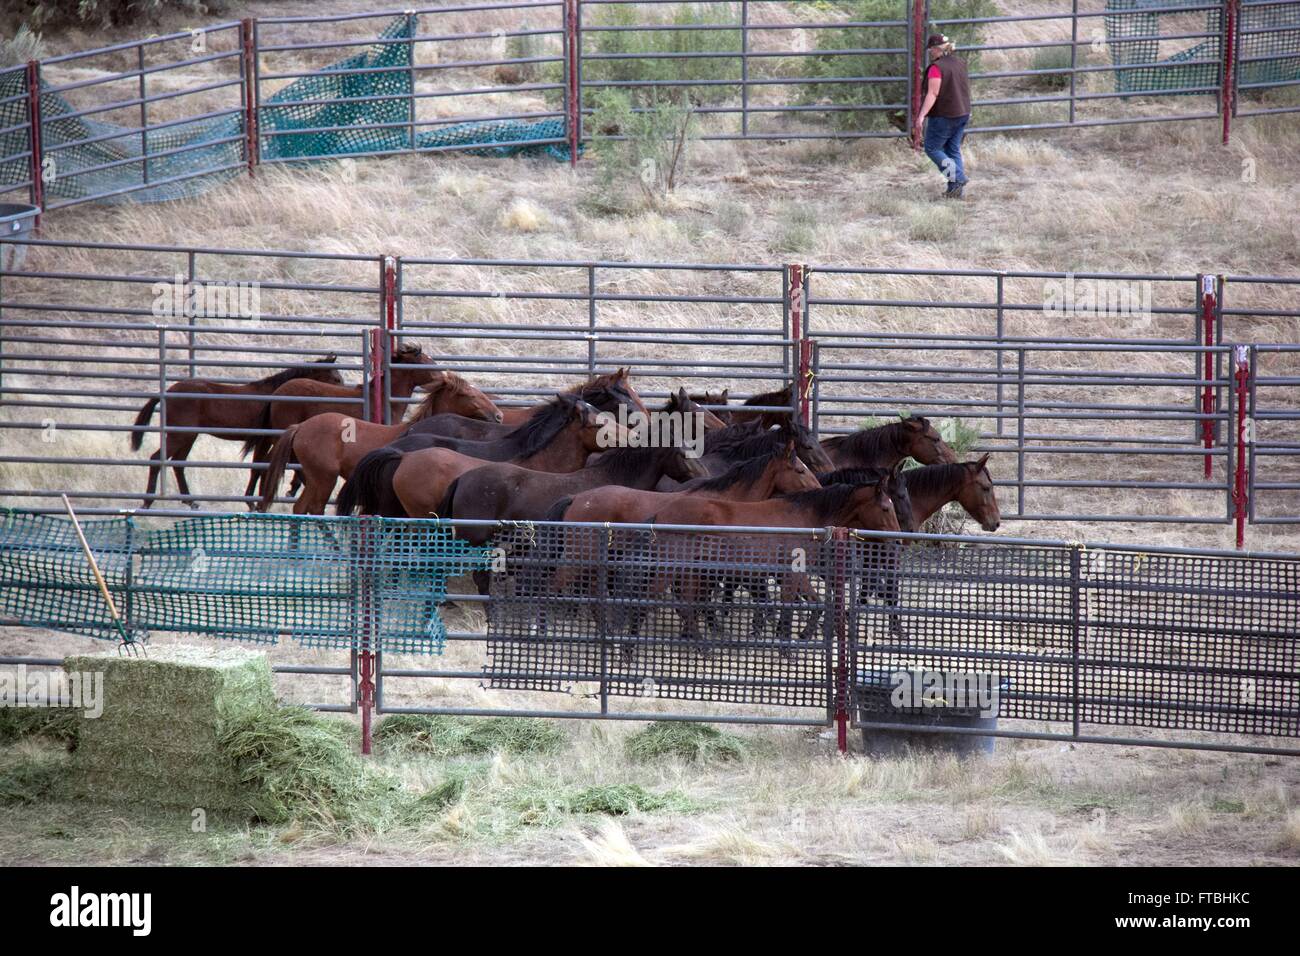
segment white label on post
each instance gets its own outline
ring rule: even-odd
[[[1202,295],[1212,295],[1215,290],[1215,277],[1207,274],[1202,277]]]

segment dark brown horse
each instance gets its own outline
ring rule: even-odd
[[[427,433],[486,442],[507,435],[548,403],[544,402],[524,409],[505,410],[510,417],[501,423],[491,423],[468,420],[458,415],[435,415],[412,425],[410,430],[417,433]],[[632,386],[624,368],[617,372],[598,375],[562,393],[574,396],[601,411],[614,412],[622,405],[632,411],[644,409],[644,404]]]
[[[798,422],[787,418],[780,426],[766,429],[758,419],[705,433],[703,463],[711,475],[721,475],[737,461],[766,456],[783,448],[787,442],[794,442],[796,455],[813,471],[829,471],[834,467],[829,456],[817,441],[811,431]],[[675,488],[662,488],[659,490],[680,490]]]
[[[915,517],[904,470],[901,461],[891,469],[879,468],[844,468],[818,474],[817,478],[823,487],[839,484],[859,485],[864,484],[874,484],[885,478],[888,482],[888,492],[893,502],[901,530],[911,532],[918,531],[919,523]]]
[[[268,466],[262,481],[263,491],[259,509],[266,512],[274,502],[284,472],[291,459],[302,464],[290,490],[291,496],[301,484],[306,488],[294,503],[294,514],[323,514],[338,478],[347,479],[360,459],[367,453],[400,437],[411,424],[435,414],[451,414],[484,421],[495,421],[499,412],[486,395],[454,372],[437,372],[435,380],[425,385],[426,396],[415,409],[410,421],[388,425],[376,424],[334,412],[317,415],[286,429],[271,448]]]
[[[195,397],[168,398],[166,405],[166,432],[151,459],[184,461],[200,433],[207,433],[221,439],[249,443],[258,440],[248,430],[261,428],[268,403],[251,400],[248,396],[267,396],[290,381],[304,380],[322,384],[341,385],[343,380],[335,364],[337,356],[331,353],[310,363],[286,368],[272,375],[254,381],[233,383],[197,378],[181,380],[169,386],[167,392]],[[129,443],[132,450],[140,450],[145,431],[161,398],[153,397],[144,404],[136,418]],[[152,505],[161,465],[150,465],[144,504],[145,509]],[[190,493],[182,465],[173,465],[178,491],[187,499]]]
[[[731,424],[740,424],[756,420],[761,422],[764,428],[779,426],[791,420],[791,413],[794,391],[793,383],[788,383],[781,389],[753,396],[744,401],[742,405],[730,412]],[[770,406],[781,407],[784,411],[751,411],[749,406]]]
[[[452,449],[435,447],[404,448],[411,439],[424,437],[408,435],[363,457],[340,492],[336,505],[337,514],[361,513],[401,517],[435,517],[450,484],[463,473],[489,462]],[[538,471],[571,472],[583,467],[589,454],[603,450],[602,442],[609,439],[611,423],[591,406],[571,396],[560,395],[508,437],[514,450],[511,463]],[[619,430],[614,437],[626,444],[626,434]]]
[[[466,473],[451,483],[438,511],[439,517],[509,521],[542,520],[556,502],[591,489],[616,486],[623,490],[650,491],[665,474],[681,482],[706,476],[698,460],[687,457],[679,447],[612,449],[596,457],[594,463],[575,471],[563,473],[540,472],[508,463],[489,464]],[[473,544],[483,544],[492,534],[488,528],[465,528],[456,533]]]
[[[864,467],[894,468],[901,460],[911,457],[922,464],[954,463],[957,459],[951,447],[947,445],[928,419],[921,417],[909,417],[893,423],[823,440],[821,444],[833,462],[833,468]]]
[[[911,500],[916,529],[920,528],[930,517],[950,502],[956,502],[988,532],[996,531],[1000,525],[1000,512],[993,483],[987,467],[988,454],[975,461],[960,463],[931,465],[901,472]]]

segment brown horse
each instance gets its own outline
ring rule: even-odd
[[[760,605],[751,622],[751,637],[758,637],[770,615],[760,607],[767,603],[768,577],[775,578],[782,606],[777,633],[779,637],[790,632],[795,602],[819,600],[806,571],[793,570],[791,557],[794,546],[806,549],[808,567],[816,567],[821,555],[818,541],[778,534],[715,536],[684,532],[661,532],[662,548],[655,561],[664,569],[656,573],[651,593],[671,590],[677,596],[673,606],[683,624],[682,639],[701,641],[698,619],[702,612],[713,626],[717,622],[714,610],[706,600],[718,584],[744,586]],[[654,515],[654,524],[668,524],[808,528],[831,526],[898,532],[899,525],[887,488],[887,478],[873,485],[837,485],[756,502],[738,502],[682,496]],[[760,570],[744,573],[718,568],[717,548],[731,542],[748,562],[758,563]],[[820,615],[811,617],[801,630],[800,639],[806,639]]]
[[[264,429],[281,432],[316,415],[333,412],[360,418],[368,418],[363,385],[349,386],[295,380],[284,384],[273,393],[272,398],[283,400],[268,403],[262,425]],[[416,387],[434,383],[440,373],[430,368],[405,368],[401,366],[428,366],[432,359],[413,343],[406,343],[394,350],[392,361],[389,412],[391,420],[400,420],[405,412],[407,401]],[[268,461],[270,449],[277,436],[262,436],[245,444],[245,453],[252,451],[254,466],[264,465]],[[264,467],[253,467],[245,496],[255,495]]]
[[[582,392],[593,383],[600,382],[603,386],[624,391],[629,395],[631,407],[647,415],[650,411],[630,384],[630,368],[622,367],[614,372],[595,377],[591,382],[566,390],[570,394],[575,394],[594,405]],[[517,425],[526,421],[537,408],[547,403],[543,402],[528,406],[504,407],[504,424]]]
[[[729,398],[729,389],[725,388],[717,392],[707,391],[690,395],[691,400],[697,403],[708,406],[716,406],[712,410],[718,419],[722,421],[724,425],[734,424],[732,411],[722,406],[727,406]]]
[[[901,530],[911,532],[918,531],[919,524],[916,520],[901,461],[891,469],[881,468],[844,468],[818,474],[817,478],[823,487],[839,484],[859,485],[864,484],[875,484],[883,478],[888,480],[888,493],[893,502]]]
[[[250,400],[249,396],[268,396],[288,382],[301,380],[325,384],[341,385],[343,380],[335,364],[338,356],[331,354],[307,364],[292,367],[255,381],[232,383],[196,378],[182,380],[169,385],[167,392],[199,397],[169,398],[166,405],[167,433],[161,437],[159,450],[150,457],[162,461],[185,461],[199,434],[207,433],[221,439],[248,443],[257,439],[246,430],[261,428],[268,403]],[[161,398],[153,396],[143,405],[135,420],[129,443],[132,450],[138,451],[142,445],[144,433]],[[161,465],[150,465],[144,504],[145,509],[152,505]],[[178,491],[187,499],[190,493],[182,465],[173,465]],[[188,502],[192,508],[198,505]]]
[[[288,462],[296,459],[301,465],[301,472],[295,473],[291,496],[301,484],[305,489],[293,504],[294,514],[323,514],[339,477],[347,479],[363,455],[401,436],[412,423],[436,414],[452,414],[485,421],[495,421],[500,412],[486,395],[454,372],[437,372],[435,381],[425,385],[426,395],[416,408],[410,421],[387,425],[376,424],[334,412],[317,415],[286,429],[271,448],[267,469],[262,480],[263,492],[258,508],[265,513],[272,505]]]
[[[921,417],[909,417],[893,423],[823,440],[821,444],[828,454],[835,468],[858,467],[876,467],[890,469],[909,456],[922,464],[953,463],[957,461],[956,454],[944,441],[928,419]]]
[[[820,487],[818,480],[797,456],[793,442],[788,442],[783,450],[737,463],[721,475],[685,482],[677,492],[649,491],[614,485],[599,487],[557,500],[546,516],[547,520],[577,522],[644,523],[679,496],[686,495],[742,501],[756,501]]]
[[[664,474],[682,482],[706,476],[703,467],[677,447],[658,448],[617,448],[599,455],[592,464],[575,471],[562,473],[539,472],[508,463],[493,463],[470,471],[451,483],[437,514],[444,518],[485,519],[507,521],[542,520],[558,500],[570,500],[571,496],[591,489],[617,487],[621,490],[649,492]],[[456,533],[473,544],[483,544],[492,534],[487,528],[466,528]]]
[[[793,402],[793,384],[788,383],[781,389],[753,396],[744,401],[742,405],[730,412],[730,420],[732,424],[740,424],[757,420],[762,422],[762,427],[769,428],[781,425],[791,419],[790,409]],[[746,406],[775,406],[786,410],[777,412],[769,411],[752,411]]]
[[[503,437],[549,403],[544,402],[522,410],[524,415],[512,415],[507,423],[489,423],[468,420],[458,415],[436,415],[412,425],[411,431],[479,441],[486,441]],[[645,407],[632,385],[624,368],[616,372],[599,375],[562,393],[574,396],[602,411],[615,412],[620,405],[634,411]]]
[[[412,435],[364,455],[339,493],[335,511],[341,515],[355,512],[400,517],[435,517],[449,485],[463,473],[488,462],[451,449],[435,447],[406,450],[402,446]],[[571,396],[561,395],[535,414],[519,429],[512,463],[538,471],[571,472],[583,467],[589,454],[603,450],[602,442],[608,440],[610,423],[591,406]],[[626,443],[626,434],[616,426],[616,443]]]
[[[977,461],[951,464],[939,464],[903,471],[902,476],[907,487],[917,528],[947,504],[955,501],[988,532],[996,531],[1000,525],[1000,511],[991,477],[986,466],[990,455],[986,454]]]

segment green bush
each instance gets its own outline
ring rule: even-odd
[[[1069,48],[1056,46],[1041,48],[1035,52],[1030,69],[1037,70],[1070,70],[1071,57]],[[1070,81],[1070,72],[1059,72],[1057,73],[1045,73],[1023,78],[1029,87],[1041,90],[1053,91],[1068,88]]]
[[[596,107],[586,129],[595,136],[592,150],[598,164],[593,191],[585,203],[595,213],[619,213],[629,211],[638,192],[645,203],[655,206],[667,199],[681,182],[694,132],[694,109],[680,102],[651,99],[646,106],[636,108],[625,90],[602,90],[595,98]]]
[[[58,27],[80,24],[103,26],[117,26],[155,21],[165,14],[174,12],[192,15],[204,15],[220,11],[224,6],[224,0],[17,0],[5,6],[16,9],[19,17],[35,27]]]
[[[727,80],[739,81],[742,75],[739,56],[707,57],[653,58],[653,54],[682,54],[741,51],[742,43],[740,30],[591,30],[586,33],[588,46],[584,50],[584,83],[606,82],[633,84],[673,82],[696,83]],[[688,3],[662,10],[657,7],[618,4],[600,7],[585,28],[655,26],[729,25],[738,23],[738,5],[723,3]],[[738,97],[739,86],[721,84],[702,86],[638,87],[630,97],[637,106],[684,95],[694,105],[723,102]],[[595,59],[602,55],[627,56],[619,59]],[[584,102],[584,108],[596,105]]]
[[[875,83],[819,83],[802,88],[801,104],[881,106],[907,103],[907,56],[905,52],[878,54],[838,54],[822,52],[803,58],[803,77],[814,80],[855,76],[900,77],[899,82]],[[884,27],[834,27],[818,30],[814,41],[817,51],[856,49],[907,49],[909,42],[908,29],[901,25]],[[828,114],[828,124],[839,130],[869,131],[899,126],[899,119],[883,109],[837,110]],[[904,19],[906,7],[897,0],[856,0],[830,5],[847,13],[851,22],[874,22]],[[933,0],[930,9],[931,20],[986,17],[998,13],[994,0]],[[957,53],[965,59],[971,74],[979,70],[980,53],[962,51],[981,42],[982,24],[946,27],[944,32],[957,44]]]

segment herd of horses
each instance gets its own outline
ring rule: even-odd
[[[679,388],[657,412],[695,415],[704,428],[702,454],[677,445],[642,447],[625,432],[630,413],[652,416],[625,368],[598,376],[530,407],[498,407],[492,398],[454,372],[437,370],[417,345],[397,347],[392,357],[390,426],[367,422],[363,387],[344,385],[331,355],[252,382],[233,384],[196,378],[172,384],[160,446],[149,472],[146,507],[153,501],[161,463],[172,462],[180,495],[189,496],[182,464],[200,432],[241,443],[254,462],[245,495],[258,510],[270,511],[293,462],[291,489],[295,514],[323,514],[340,479],[336,513],[422,518],[479,519],[482,524],[457,526],[457,536],[484,545],[505,522],[565,521],[590,523],[789,528],[837,527],[885,531],[915,531],[949,502],[956,502],[987,531],[995,531],[1001,521],[986,456],[961,463],[930,421],[916,416],[820,441],[790,413],[791,386],[731,405],[726,392],[694,394]],[[762,590],[739,574],[676,578],[666,571],[645,586],[674,592],[690,608],[706,607],[713,591]],[[663,568],[687,566],[704,533],[670,536],[679,554],[661,554]],[[775,586],[788,602],[809,596],[807,574],[778,575]],[[153,397],[139,412],[130,445],[138,450],[159,400]],[[577,585],[555,560],[547,588],[563,590]],[[699,636],[695,610],[681,613],[686,636]],[[764,537],[768,547],[782,547],[779,534]],[[426,393],[418,402],[408,401],[418,387]]]

